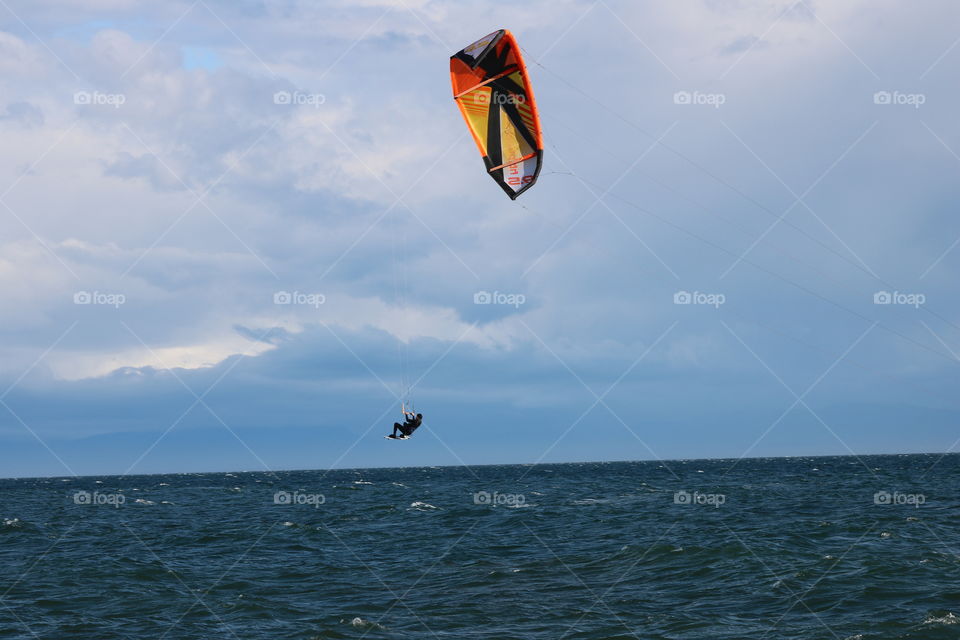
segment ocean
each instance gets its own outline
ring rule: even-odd
[[[448,639],[543,640],[956,639],[960,636],[960,455],[882,456],[703,460],[196,474],[1,480],[0,485],[0,638],[34,639]]]

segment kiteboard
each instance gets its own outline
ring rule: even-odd
[[[387,438],[385,439],[398,440],[404,440],[409,439],[409,436],[404,435],[402,436],[396,437],[392,435],[388,435],[383,437]]]

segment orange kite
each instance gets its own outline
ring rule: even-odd
[[[519,46],[509,30],[499,30],[477,41],[450,57],[450,71],[454,98],[477,145],[489,174],[503,189],[512,200],[535,184],[542,166],[543,148],[541,127],[533,92]]]

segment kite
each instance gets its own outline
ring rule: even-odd
[[[501,187],[511,199],[515,199],[535,183],[542,167],[543,149],[541,126],[532,89],[519,46],[509,30],[502,29],[488,35],[451,56],[450,67],[453,96],[478,147],[489,174]]]

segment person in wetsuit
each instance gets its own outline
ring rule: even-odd
[[[388,437],[396,439],[398,430],[403,436],[409,437],[422,424],[422,414],[419,413],[415,414],[411,411],[407,412],[404,405],[402,409],[405,419],[403,424],[394,422],[393,433]]]

